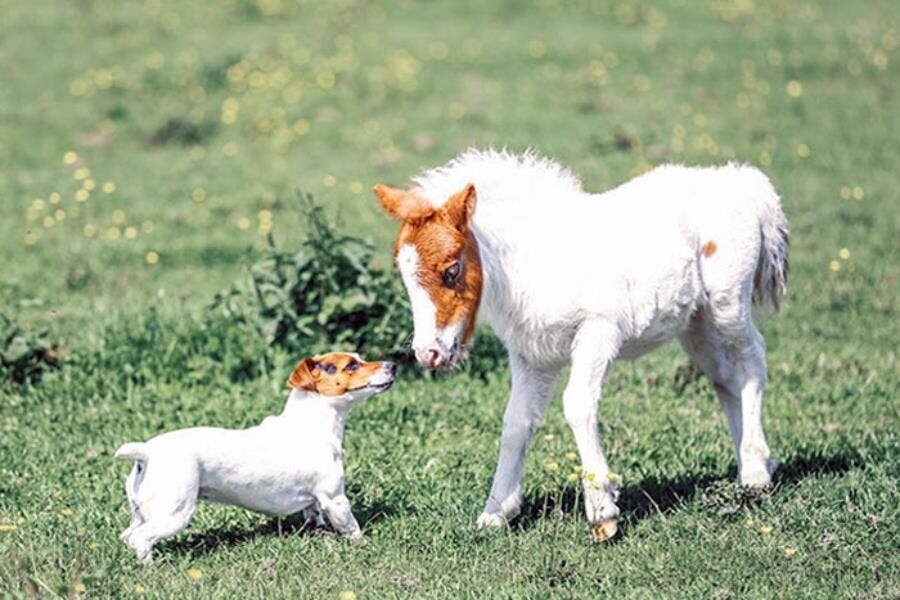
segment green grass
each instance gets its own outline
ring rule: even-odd
[[[0,309],[28,329],[46,328],[66,345],[68,361],[33,386],[4,386],[0,400],[0,594],[181,597],[336,597],[346,589],[361,597],[594,597],[606,592],[619,595],[894,597],[900,595],[897,328],[898,279],[896,177],[900,124],[900,5],[894,2],[731,1],[601,2],[309,3],[242,0],[180,3],[47,0],[3,5],[0,59]],[[465,377],[405,381],[352,414],[345,441],[349,496],[368,540],[359,546],[232,508],[203,505],[188,531],[161,546],[156,566],[144,569],[116,538],[128,520],[122,483],[128,467],[110,457],[119,443],[194,424],[246,426],[279,409],[292,356],[276,353],[270,372],[236,383],[205,360],[197,315],[214,293],[236,281],[263,246],[268,213],[278,243],[292,249],[306,233],[295,190],[310,192],[352,233],[373,239],[386,266],[394,230],[367,190],[377,181],[401,182],[423,167],[441,163],[468,144],[537,148],[571,166],[592,190],[604,189],[664,161],[704,164],[741,160],[762,166],[780,190],[792,229],[790,293],[781,314],[761,323],[769,345],[770,380],[766,418],[770,445],[782,464],[773,491],[751,499],[730,484],[736,469],[722,415],[706,382],[683,381],[685,359],[674,347],[614,368],[601,411],[606,451],[625,483],[621,538],[605,546],[590,543],[575,487],[567,481],[574,443],[555,402],[530,451],[525,482],[526,512],[508,532],[482,533],[474,528],[495,463],[508,374],[502,370],[485,382]],[[96,185],[83,203],[75,199],[82,166]],[[238,101],[234,124],[223,122],[230,99]]]

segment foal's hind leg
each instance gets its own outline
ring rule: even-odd
[[[688,330],[681,338],[682,345],[695,363],[712,381],[721,405],[726,415],[733,440],[739,467],[739,479],[742,484],[755,487],[768,487],[777,464],[770,456],[763,429],[762,410],[766,379],[765,344],[763,338],[747,316],[735,325],[720,317],[716,319],[711,311],[707,309],[694,315]]]

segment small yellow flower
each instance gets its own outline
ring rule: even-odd
[[[829,269],[833,272],[837,272],[841,270],[841,264],[840,262],[836,260],[832,260],[829,264]]]
[[[86,167],[80,167],[74,171],[73,175],[74,179],[78,180],[82,180],[87,179],[90,175],[90,170]]]
[[[144,221],[141,226],[141,230],[145,233],[149,233],[153,231],[154,226],[152,222],[153,221]]]
[[[16,530],[17,526],[13,524],[7,523],[0,523],[0,532],[11,532]]]
[[[146,591],[144,587],[140,584],[135,584],[133,588],[133,592],[137,595],[143,595]]]
[[[855,186],[852,190],[852,195],[854,199],[858,200],[862,200],[864,197],[864,192],[863,188],[859,186]]]
[[[103,192],[108,194],[113,193],[116,189],[116,185],[114,182],[110,181],[106,181],[102,186],[102,190]]]
[[[565,458],[570,461],[573,461],[577,459],[577,454],[574,452],[570,452],[566,453]]]
[[[77,154],[73,151],[69,151],[64,154],[63,159],[63,163],[67,165],[74,164],[78,159]]]
[[[577,474],[581,474],[582,470],[583,472],[583,467],[580,465],[575,465],[573,468],[573,472]]]
[[[559,466],[557,462],[553,461],[547,461],[549,462],[545,463],[545,468],[550,472],[554,473],[559,471]]]
[[[841,248],[838,253],[840,258],[844,260],[848,260],[850,256],[850,252],[848,248]]]
[[[773,532],[773,527],[768,525],[764,525],[759,528],[759,532],[764,535],[767,535]]]
[[[244,230],[249,229],[250,225],[251,227],[251,222],[249,218],[243,217],[238,220],[237,225],[239,229]]]
[[[796,150],[797,154],[800,158],[806,158],[810,156],[810,148],[806,143],[802,143],[797,146]]]
[[[192,192],[192,198],[194,202],[201,203],[206,199],[207,195],[206,191],[202,188],[195,188]]]
[[[97,231],[95,226],[91,224],[86,224],[83,229],[83,233],[85,237],[91,238],[95,236]]]
[[[58,192],[54,192],[49,195],[48,199],[51,204],[57,204],[61,201],[61,196]]]
[[[149,251],[145,256],[146,262],[151,265],[157,264],[159,260],[159,256],[157,252],[153,251]]]
[[[570,473],[567,477],[567,481],[571,482],[575,482],[579,480],[579,476],[578,473]]]
[[[60,514],[63,516],[68,517],[73,516],[74,512],[71,508],[65,507],[60,510]]]
[[[134,226],[130,226],[125,229],[125,237],[128,239],[134,239],[137,237],[138,233],[137,229]]]
[[[786,85],[786,91],[789,96],[793,98],[797,98],[801,96],[803,92],[802,84],[799,81],[793,80]]]
[[[849,200],[852,196],[852,191],[850,187],[848,186],[842,186],[840,191],[840,195],[842,199]]]
[[[338,597],[339,600],[356,600],[357,598],[356,594],[352,591],[346,590],[340,593]]]
[[[93,191],[91,190],[95,189],[96,185],[93,179],[88,178],[84,180],[82,184],[82,188],[88,191]]]
[[[76,201],[80,202],[84,202],[88,200],[90,194],[88,190],[82,188],[76,191],[75,196]]]
[[[336,178],[332,175],[326,175],[323,179],[322,181],[324,186],[328,188],[334,187],[336,183]]]
[[[547,434],[543,436],[544,441],[549,442],[553,440],[555,436],[553,435],[555,434]]]
[[[44,217],[43,222],[44,227],[49,228],[53,226],[56,222],[54,218],[53,217],[48,215],[48,216]]]
[[[620,479],[619,475],[614,472],[610,472],[607,474],[607,478],[610,482],[614,482]]]
[[[121,234],[120,228],[116,226],[112,226],[106,229],[105,234],[106,239],[113,240],[117,240],[120,238]]]
[[[794,556],[797,552],[797,548],[792,546],[788,546],[783,549],[783,552],[785,556],[790,557]]]
[[[595,479],[595,475],[593,472],[589,472],[584,475],[584,476],[587,481],[593,482]]]
[[[363,190],[363,186],[361,182],[357,181],[352,181],[348,187],[350,192],[354,194],[360,194]]]
[[[199,581],[203,576],[203,572],[197,568],[193,567],[188,569],[187,569],[186,573],[189,578],[194,581]]]

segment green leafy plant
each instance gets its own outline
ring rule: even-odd
[[[59,345],[50,341],[46,330],[26,331],[20,327],[11,319],[0,312],[0,381],[12,381],[16,383],[33,382],[39,380],[42,374],[48,369],[57,367],[61,361],[62,356]]]

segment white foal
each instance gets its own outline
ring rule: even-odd
[[[604,377],[614,359],[637,357],[676,337],[694,362],[711,378],[728,420],[738,460],[740,482],[752,486],[767,486],[774,467],[762,428],[762,407],[766,378],[765,343],[751,319],[751,303],[777,307],[786,287],[788,230],[778,197],[767,177],[755,168],[732,164],[714,169],[664,165],[606,193],[589,194],[566,168],[539,156],[469,150],[447,164],[416,177],[408,191],[379,184],[374,189],[385,211],[402,222],[395,246],[395,257],[411,301],[415,328],[413,345],[418,361],[431,369],[451,365],[465,356],[477,315],[488,322],[509,351],[512,387],[504,418],[499,461],[487,503],[477,523],[482,526],[503,525],[520,512],[523,459],[532,434],[540,422],[562,368],[572,365],[563,397],[564,415],[572,430],[583,463],[586,516],[600,538],[615,534],[618,490],[602,450],[598,427],[599,401]]]

